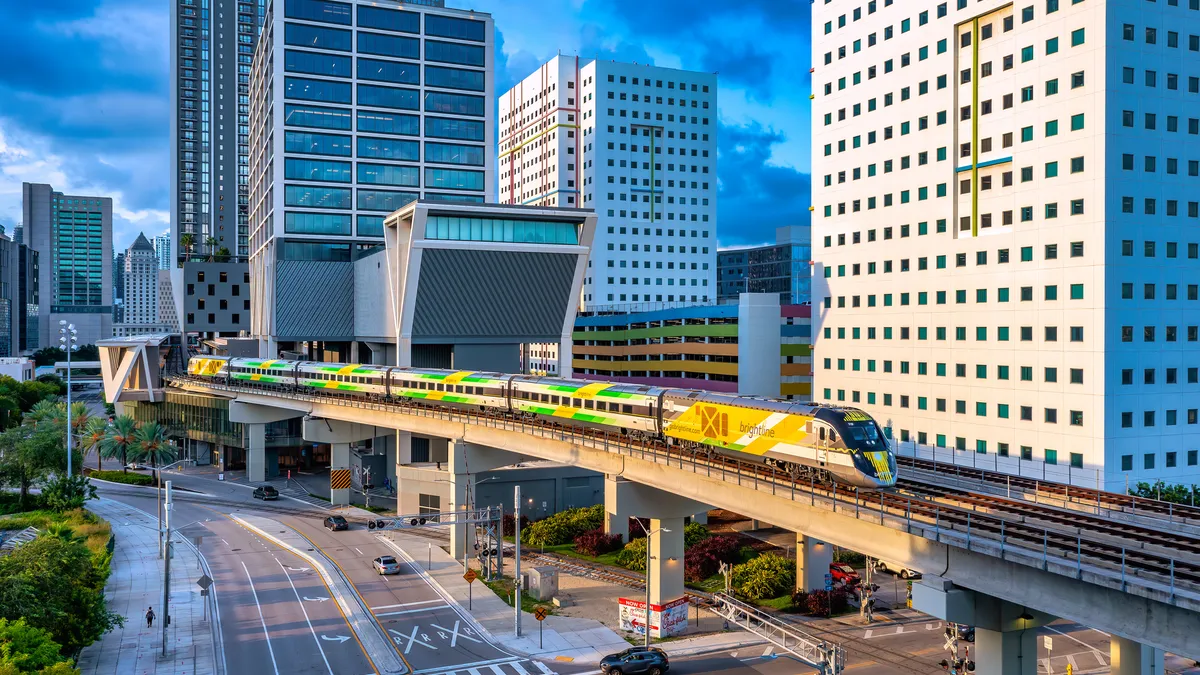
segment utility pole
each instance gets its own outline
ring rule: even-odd
[[[67,476],[72,475],[72,451],[73,447],[72,438],[71,397],[71,386],[72,382],[71,375],[71,353],[78,349],[77,340],[77,332],[73,324],[69,324],[64,320],[59,320],[60,336],[59,341],[62,349],[66,352],[67,362],[67,389],[66,410],[67,430],[66,428]]]
[[[521,532],[520,517],[521,495],[520,485],[515,485],[514,490],[514,525],[515,539],[514,562],[514,619],[515,635],[520,638],[521,632],[521,566]]]
[[[167,652],[167,635],[170,618],[169,596],[170,592],[170,563],[171,559],[170,540],[170,519],[172,508],[172,482],[167,480],[166,487],[164,532],[165,548],[163,572],[163,588],[162,609],[163,613],[162,628],[162,655],[165,656]]]

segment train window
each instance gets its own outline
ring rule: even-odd
[[[824,427],[820,427],[818,428],[819,432],[819,436],[820,440],[825,440],[826,436],[825,429]]]
[[[830,438],[830,441],[836,443],[837,441],[837,435],[835,431],[834,430],[830,430],[829,434]]]
[[[584,407],[587,409],[594,409],[594,401],[590,400],[586,400],[585,402],[584,400]]]
[[[572,403],[574,407],[579,408],[583,407],[582,406],[582,400],[580,399],[573,399]]]
[[[631,405],[623,405],[622,408],[622,412],[626,414],[632,414],[633,410],[633,406]]]

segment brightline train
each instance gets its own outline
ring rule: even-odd
[[[896,463],[890,445],[873,418],[856,408],[755,398],[693,390],[509,374],[352,364],[203,356],[189,359],[188,374],[221,382],[286,388],[291,390],[322,389],[341,394],[390,400],[407,399],[430,405],[474,410],[497,415],[544,420],[566,426],[600,429],[640,439],[655,439],[666,444],[710,450],[743,460],[757,460],[801,476],[824,480],[832,478],[861,488],[885,488],[895,485]]]

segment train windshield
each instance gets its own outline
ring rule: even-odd
[[[869,420],[860,422],[846,422],[843,433],[854,445],[866,445],[870,446],[883,442],[877,426],[874,422]]]

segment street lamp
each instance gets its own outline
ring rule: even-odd
[[[64,320],[59,320],[60,348],[66,352],[67,362],[67,390],[66,413],[67,427],[66,431],[67,469],[67,476],[72,475],[72,436],[71,403],[71,354],[79,349],[76,329],[73,324],[69,324]]]
[[[672,531],[667,528],[661,528],[651,531],[643,524],[640,518],[634,518],[634,520],[645,533],[647,541],[646,548],[646,595],[645,618],[645,647],[650,647],[651,595],[651,587],[650,583],[651,573],[651,537],[660,533],[668,533]]]

